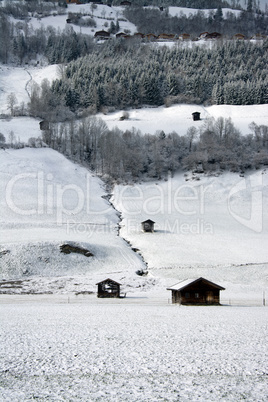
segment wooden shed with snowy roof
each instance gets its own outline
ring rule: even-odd
[[[154,231],[154,226],[155,222],[150,219],[146,220],[142,222],[141,221],[142,229],[145,232],[149,232],[153,233]]]
[[[121,284],[109,278],[106,279],[96,284],[98,286],[97,291],[97,297],[104,298],[120,298],[120,288]]]
[[[201,277],[197,279],[188,279],[180,282],[166,289],[171,290],[172,294],[172,303],[176,303],[184,305],[220,305],[220,291],[226,289],[204,278]]]

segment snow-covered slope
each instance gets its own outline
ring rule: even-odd
[[[156,276],[165,277],[170,285],[177,280],[202,276],[221,283],[234,292],[239,292],[237,285],[247,288],[249,293],[255,287],[261,295],[262,287],[268,287],[268,253],[267,249],[268,237],[268,215],[266,207],[268,200],[268,179],[267,170],[250,173],[244,177],[231,173],[225,173],[219,176],[211,176],[184,174],[178,174],[165,182],[152,182],[130,186],[115,186],[113,202],[116,208],[122,212],[121,235],[140,251],[147,262],[150,272]],[[143,233],[139,223],[149,218],[155,222],[155,233]]]
[[[229,105],[216,105],[210,106],[188,105],[181,104],[168,107],[163,106],[159,107],[146,107],[138,109],[129,109],[129,118],[121,121],[122,111],[106,114],[99,113],[98,117],[102,118],[107,124],[110,129],[117,126],[121,130],[131,129],[133,127],[140,130],[144,133],[154,134],[158,130],[163,130],[167,133],[174,131],[181,135],[185,135],[189,127],[194,126],[200,128],[206,119],[213,118],[217,119],[218,117],[231,118],[235,126],[245,135],[251,132],[248,127],[253,121],[258,125],[267,125],[268,119],[268,105],[245,105],[241,106]],[[23,102],[26,106],[29,101],[29,94],[34,83],[40,85],[43,79],[50,81],[59,77],[58,65],[33,67],[27,69],[13,68],[2,65],[0,68],[0,85],[2,89],[0,93],[0,113],[9,114],[7,97],[11,92],[15,93],[18,102],[17,107]],[[8,141],[10,132],[13,132],[16,140],[27,142],[29,138],[33,137],[38,138],[41,134],[39,127],[40,119],[33,119],[26,117],[19,117],[11,119],[4,119],[0,120],[1,127],[0,131],[6,138],[7,143]],[[193,122],[191,114],[198,110],[201,114],[201,120]]]
[[[227,118],[231,118],[236,128],[240,130],[241,134],[245,135],[251,133],[248,125],[254,121],[258,125],[267,125],[268,119],[268,105],[245,105],[241,106],[227,105],[222,105],[204,106],[179,104],[181,105],[174,105],[168,108],[163,106],[154,108],[145,108],[129,110],[129,118],[126,120],[119,120],[123,112],[117,112],[105,115],[98,114],[107,124],[110,129],[116,126],[123,131],[133,127],[140,130],[143,133],[155,134],[159,130],[163,130],[166,134],[174,131],[181,135],[185,135],[189,127],[194,126],[199,129],[207,119],[220,117]],[[193,122],[192,113],[198,111],[202,120]]]
[[[30,283],[23,284],[23,290],[60,291],[95,290],[95,282],[111,275],[116,280],[124,282],[124,287],[149,287],[154,283],[157,291],[164,295],[166,285],[187,277],[204,276],[227,287],[229,294],[242,296],[247,288],[247,298],[252,291],[252,299],[267,287],[268,267],[267,241],[268,237],[268,215],[266,209],[268,195],[266,170],[254,172],[245,177],[240,177],[236,174],[226,173],[218,177],[184,175],[179,174],[165,182],[152,182],[130,186],[116,186],[112,198],[114,206],[122,215],[120,237],[118,233],[119,215],[107,200],[106,193],[101,181],[84,168],[69,161],[65,157],[50,149],[26,149],[1,151],[0,173],[1,189],[1,279],[32,279]],[[88,249],[94,257],[73,253],[66,255],[60,252],[60,246],[67,243]],[[148,218],[155,221],[155,234],[142,233],[140,223]],[[140,278],[135,271],[147,269],[141,257],[148,263],[149,276]],[[140,250],[135,254],[131,247]]]
[[[7,279],[43,278],[29,284],[28,289],[57,290],[62,286],[65,292],[77,289],[95,289],[95,283],[107,275],[126,284],[148,287],[152,282],[165,294],[165,286],[187,277],[204,276],[225,286],[231,294],[242,293],[244,289],[258,293],[267,287],[267,210],[267,171],[251,172],[246,179],[230,173],[215,177],[200,177],[198,181],[180,174],[166,182],[153,182],[129,187],[117,186],[114,191],[113,202],[118,214],[110,205],[102,182],[84,168],[69,161],[61,155],[49,149],[0,150],[1,218],[1,277]],[[209,117],[231,117],[236,127],[244,134],[250,133],[248,126],[252,121],[259,125],[268,123],[268,105],[232,106],[227,105],[206,107],[193,105],[175,105],[170,107],[146,108],[129,110],[129,120],[120,121],[122,112],[98,115],[107,123],[109,128],[116,126],[123,130],[134,127],[144,133],[154,133],[158,130],[163,130],[167,133],[175,131],[183,135],[190,126],[200,127]],[[32,85],[46,79],[50,81],[58,76],[58,67],[38,65],[20,69],[7,66],[0,66],[0,113],[8,113],[7,96],[14,91],[19,104],[28,102]],[[15,134],[15,139],[27,142],[28,138],[40,136],[39,120],[25,117],[0,120],[0,132],[4,134],[8,143],[10,133]],[[76,244],[89,249],[95,256],[88,258],[79,254],[63,255],[58,247],[65,242]],[[138,249],[147,263],[151,274],[140,279],[134,272],[147,268],[141,258],[118,234],[118,224],[120,220],[118,213],[122,214],[123,219],[120,234]],[[148,217],[156,221],[156,231],[153,235],[141,233],[140,222]],[[192,116],[193,111],[201,111],[201,121],[193,123]],[[104,16],[103,9],[99,5],[94,15]],[[68,6],[68,11],[79,10],[79,5]],[[55,27],[60,23],[55,17]],[[109,7],[110,12],[117,11]],[[54,19],[50,16],[50,25]]]
[[[71,26],[75,32],[94,36],[95,32],[101,30],[108,30],[112,21],[115,23],[119,19],[120,32],[126,30],[131,34],[135,33],[136,29],[135,25],[129,22],[123,15],[124,7],[116,6],[108,7],[110,6],[99,4],[95,4],[92,11],[92,4],[88,3],[89,4],[68,4],[68,8],[66,10],[66,14],[51,16],[40,18],[40,16],[31,18],[29,22],[34,29],[51,26],[56,29],[60,29],[62,30],[69,26]],[[76,13],[80,14],[86,18],[93,18],[96,24],[96,27],[89,27],[72,24],[67,24],[66,20],[69,13]]]
[[[41,149],[2,150],[0,166],[1,196],[0,204],[1,212],[1,279],[7,279],[12,278],[21,279],[36,275],[44,277],[75,276],[84,275],[90,278],[92,286],[99,277],[112,275],[118,280],[127,275],[134,276],[137,269],[142,269],[144,265],[140,257],[134,253],[126,242],[118,236],[118,214],[106,199],[106,194],[101,181],[84,168],[71,162],[54,150]],[[94,256],[92,257],[72,253],[68,255],[60,253],[60,245],[66,243],[75,244],[88,249]]]

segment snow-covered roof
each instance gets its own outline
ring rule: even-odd
[[[224,288],[208,280],[201,277],[200,278],[190,279],[188,279],[181,281],[174,285],[166,289],[169,290],[174,290],[179,291],[183,289],[189,285],[200,281],[204,281],[207,284],[221,290],[224,290]]]
[[[116,281],[109,278],[106,279],[95,284],[97,285],[107,282],[111,282],[117,284],[118,285],[122,285],[120,283],[116,282]]]

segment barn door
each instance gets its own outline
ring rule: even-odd
[[[209,304],[213,304],[214,300],[214,296],[213,291],[207,291],[206,294],[206,303]]]

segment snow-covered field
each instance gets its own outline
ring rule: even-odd
[[[33,400],[66,401],[148,402],[155,401],[207,401],[211,402],[228,401],[267,402],[268,387],[267,378],[267,309],[258,307],[182,307],[167,305],[145,304],[141,298],[138,304],[128,303],[127,299],[116,301],[96,300],[88,295],[84,300],[38,301],[22,301],[9,303],[6,298],[1,297],[1,361],[0,365],[1,375],[0,399],[4,401],[20,402]]]
[[[206,120],[212,118],[217,119],[218,117],[231,118],[236,128],[244,135],[252,133],[248,126],[254,121],[258,125],[267,125],[268,119],[268,105],[245,105],[241,106],[227,105],[220,105],[206,106],[180,104],[171,106],[167,108],[164,106],[153,108],[145,108],[129,110],[129,119],[120,121],[120,117],[122,116],[122,112],[117,112],[105,115],[98,114],[107,124],[110,129],[117,127],[124,131],[133,127],[140,130],[143,133],[155,134],[159,130],[163,130],[166,134],[174,131],[181,135],[185,135],[188,128],[193,126],[199,128],[203,125]],[[198,111],[202,120],[193,122],[192,113]]]

